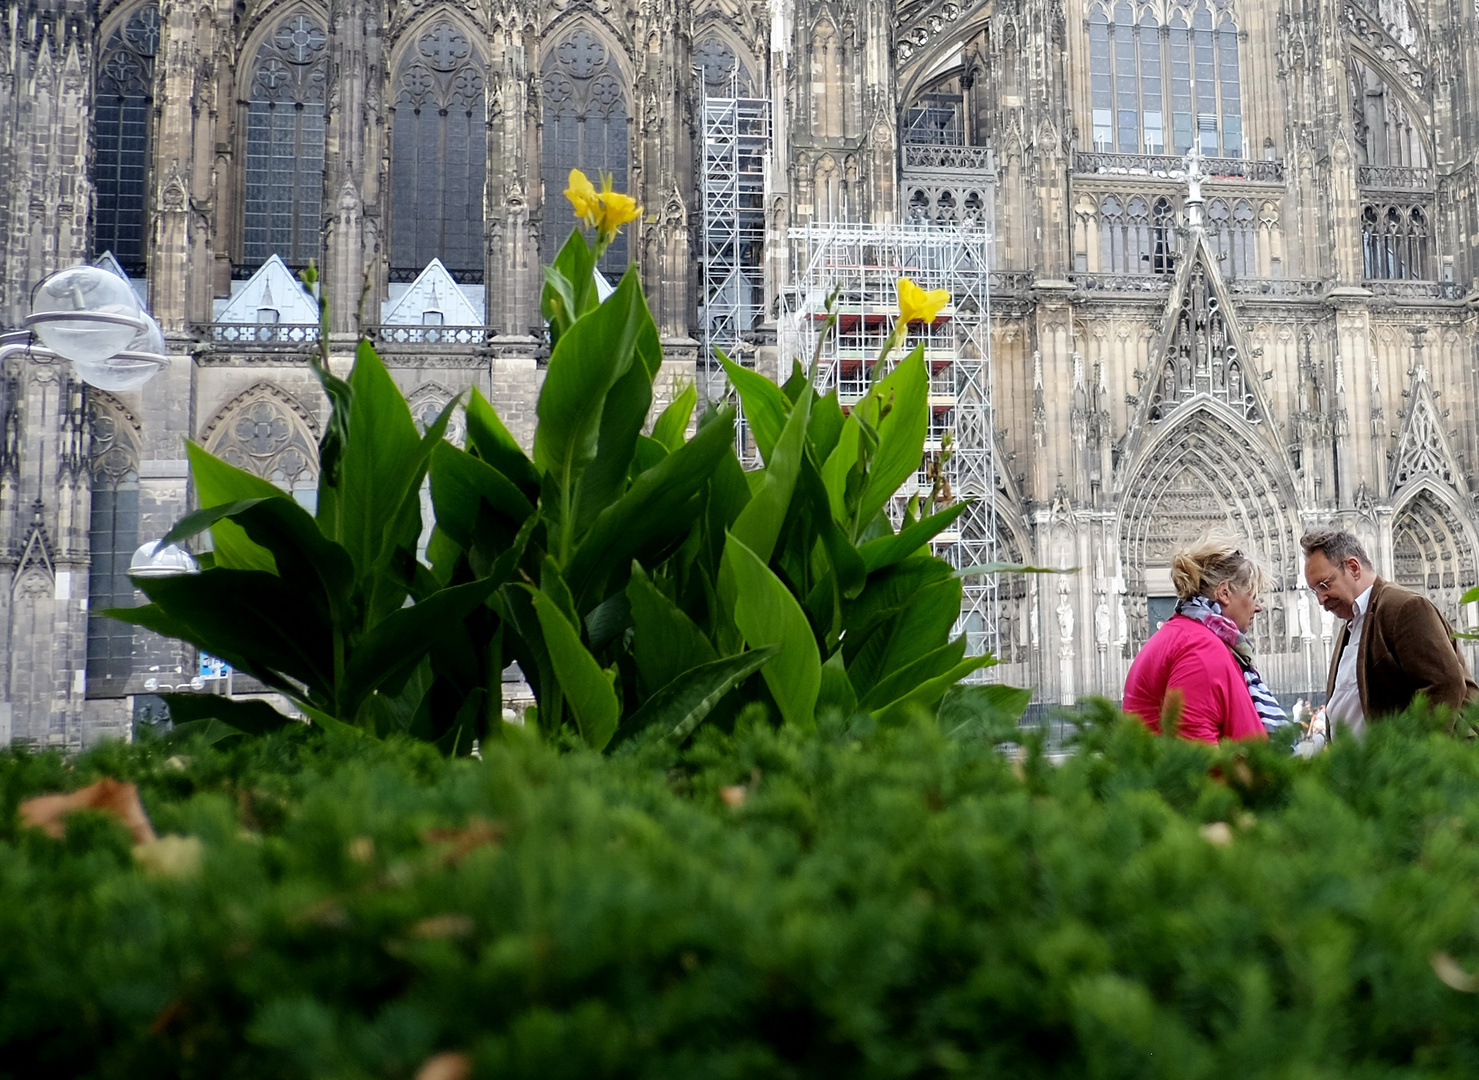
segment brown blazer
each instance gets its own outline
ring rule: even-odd
[[[1359,645],[1357,672],[1359,695],[1364,714],[1368,722],[1405,709],[1421,691],[1431,703],[1447,705],[1457,710],[1479,700],[1479,687],[1471,676],[1453,638],[1453,629],[1431,601],[1422,595],[1377,577],[1374,583]],[[1339,661],[1350,633],[1348,622],[1338,631],[1327,680],[1327,701],[1333,693]]]

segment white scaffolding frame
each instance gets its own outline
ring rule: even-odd
[[[837,389],[844,408],[858,400],[867,389],[865,375],[892,329],[897,310],[897,279],[908,276],[924,290],[947,289],[952,299],[933,324],[911,326],[905,345],[890,355],[890,367],[921,342],[930,378],[930,423],[926,444],[926,466],[901,488],[895,501],[896,517],[908,496],[930,493],[929,467],[938,468],[953,498],[974,500],[953,528],[937,537],[935,551],[959,568],[994,561],[996,548],[996,471],[991,369],[989,231],[980,225],[878,225],[827,223],[791,230],[795,289],[785,318],[781,357],[818,357],[817,380],[819,393]],[[998,653],[999,603],[996,574],[966,578],[958,632],[967,634],[969,654]],[[818,340],[826,320],[826,301],[836,288],[837,329]],[[938,467],[948,436],[950,452],[942,468]]]
[[[766,169],[771,146],[769,100],[739,96],[737,77],[728,96],[704,96],[701,174],[703,263],[701,296],[703,339],[700,380],[713,364],[715,347],[735,359],[764,309],[764,266]]]

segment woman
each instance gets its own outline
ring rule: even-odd
[[[1153,635],[1131,664],[1125,691],[1124,710],[1141,718],[1153,731],[1161,732],[1161,717],[1180,713],[1175,733],[1184,738],[1214,743],[1226,739],[1267,738],[1266,732],[1288,721],[1252,664],[1252,649],[1245,635],[1261,607],[1257,600],[1267,583],[1267,574],[1231,542],[1211,536],[1177,552],[1173,557],[1172,580],[1179,598],[1175,614]]]

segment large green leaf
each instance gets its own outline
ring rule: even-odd
[[[907,526],[896,534],[869,541],[858,549],[869,573],[892,565],[920,551],[926,544],[956,521],[972,503],[968,500],[953,505],[939,512]]]
[[[759,670],[779,651],[777,646],[753,650],[697,666],[682,673],[662,688],[628,719],[626,726],[637,732],[653,725],[669,730],[669,738],[680,743],[688,738],[702,721],[732,688]]]
[[[402,507],[417,470],[421,440],[406,402],[369,342],[361,342],[349,381],[353,392],[349,424],[349,439],[344,451],[339,487],[338,540],[350,554],[359,576],[368,579],[378,564],[400,518]]]
[[[695,384],[689,383],[660,414],[653,427],[652,438],[663,445],[671,452],[679,448],[685,440],[686,432],[697,402],[697,390]]]
[[[859,707],[872,711],[904,696],[917,686],[950,670],[964,659],[967,640],[962,636],[926,653],[910,663],[889,673],[860,697]]]
[[[179,521],[159,543],[172,544],[188,539],[228,518],[240,525],[250,540],[271,553],[277,572],[290,586],[302,590],[306,602],[321,598],[326,616],[331,614],[336,621],[341,617],[353,584],[353,566],[343,548],[323,537],[313,516],[290,498],[272,497],[248,499],[196,511]]]
[[[162,695],[169,709],[170,716],[178,732],[183,724],[216,720],[243,734],[262,734],[301,722],[283,714],[265,701],[258,699],[239,699],[216,694],[196,693],[171,693]]]
[[[637,274],[629,270],[614,293],[591,313],[576,321],[554,346],[536,408],[539,422],[534,441],[534,462],[540,471],[552,476],[561,492],[572,499],[576,481],[596,455],[605,400],[612,386],[628,372],[633,360],[643,304]]]
[[[762,375],[733,362],[721,355],[722,363],[731,383],[739,395],[744,411],[744,417],[755,439],[756,445],[765,463],[770,464],[772,451],[786,425],[790,409],[781,388]]]
[[[896,724],[907,720],[912,713],[921,710],[935,710],[945,694],[963,678],[977,670],[994,665],[996,661],[993,656],[968,657],[949,670],[932,678],[920,682],[900,697],[874,711],[881,724]]]
[[[187,457],[199,504],[207,508],[257,498],[290,498],[287,493],[264,480],[215,457],[193,442],[187,442]],[[228,519],[216,523],[212,529],[212,550],[215,566],[227,569],[275,571],[275,564],[270,553],[250,540],[240,526]]]
[[[615,733],[618,725],[620,709],[613,684],[583,643],[577,630],[550,597],[530,589],[534,608],[560,689],[574,716],[579,733],[588,746],[598,751],[604,749]]]
[[[494,466],[444,441],[433,450],[431,460],[431,494],[438,527],[465,550],[473,547],[480,531],[480,523],[486,518],[495,538],[513,535],[535,509],[519,487]]]
[[[858,509],[858,521],[865,522],[882,509],[905,481],[920,467],[928,424],[928,378],[920,345],[892,373],[871,390],[859,407],[861,417],[874,425],[878,432],[879,444]]]
[[[998,742],[1013,735],[1032,698],[1032,689],[996,684],[986,685],[958,685],[947,692],[939,708],[939,722],[942,732],[951,739],[980,738]]]
[[[578,610],[584,611],[602,596],[610,576],[619,568],[623,573],[635,557],[647,564],[686,534],[704,506],[697,497],[725,455],[733,455],[733,411],[727,409],[721,419],[704,426],[693,438],[648,471],[639,475],[622,498],[601,512],[564,568],[564,576],[576,597]]]
[[[632,363],[628,370],[610,389],[603,408],[596,456],[577,481],[574,504],[576,534],[583,533],[598,514],[625,493],[638,439],[651,407],[652,399],[650,376],[642,363]]]
[[[809,424],[808,437],[817,461],[824,464],[835,448],[846,419],[839,403],[836,389],[818,398],[813,403]]]
[[[332,628],[302,603],[301,591],[269,572],[215,569],[192,575],[133,579],[153,603],[141,607],[109,610],[106,614],[189,642],[227,661],[235,668],[282,686],[283,675],[327,696],[333,684]]]
[[[503,582],[492,578],[486,578],[437,592],[421,602],[395,611],[373,627],[356,646],[347,664],[338,703],[340,717],[353,716],[364,696],[384,684],[402,680],[444,636],[463,632],[462,620],[474,609],[480,607]]]
[[[747,644],[753,649],[779,645],[781,652],[761,670],[763,677],[786,721],[807,731],[813,728],[821,677],[819,652],[809,623],[797,600],[760,557],[731,533],[725,547],[724,564],[734,584],[734,620]]]
[[[531,502],[538,498],[540,487],[539,473],[518,442],[508,430],[497,413],[476,388],[472,388],[466,409],[467,441],[470,448],[482,459],[519,487]]]
[[[633,651],[638,670],[646,687],[652,691],[667,685],[683,672],[714,661],[717,655],[711,644],[694,621],[656,587],[639,564],[634,561],[627,589],[633,626]]]
[[[813,392],[806,388],[794,407],[769,455],[763,482],[740,514],[730,533],[767,563],[771,560],[781,530],[785,522],[806,453],[806,432]]]

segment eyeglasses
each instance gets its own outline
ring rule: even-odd
[[[1315,584],[1312,588],[1313,592],[1318,596],[1322,596],[1328,592],[1334,580],[1336,575],[1333,575]]]

